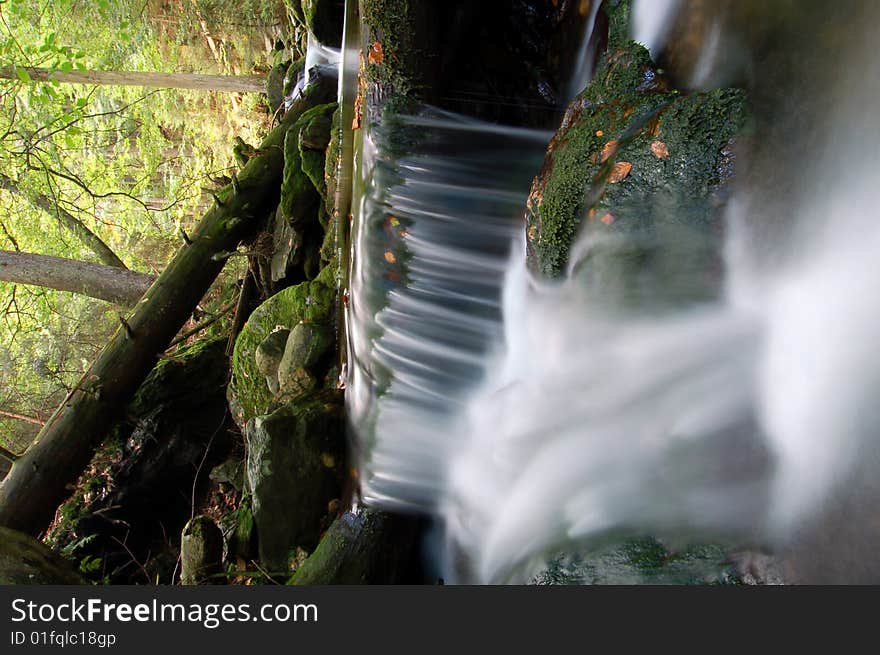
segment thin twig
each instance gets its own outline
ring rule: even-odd
[[[211,436],[205,448],[204,452],[196,470],[192,487],[191,504],[191,514],[190,521],[195,517],[196,488],[200,473],[215,438],[225,424],[228,414],[228,406],[225,405],[224,413],[220,423]]]
[[[144,565],[140,563],[129,548],[126,543],[120,540],[116,536],[111,536],[111,538],[124,548],[129,555],[132,561],[139,567],[141,571],[144,575],[148,584],[152,584],[152,580],[149,575],[149,574]],[[149,557],[149,552],[146,560],[148,561]],[[127,534],[126,537],[127,540]]]
[[[18,420],[26,422],[42,427],[45,422],[37,418],[3,410],[0,410],[0,417]]]

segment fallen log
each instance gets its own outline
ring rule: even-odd
[[[59,504],[69,495],[73,485],[128,402],[222,269],[227,256],[258,229],[278,201],[283,161],[282,148],[286,131],[306,109],[331,100],[335,90],[333,80],[318,78],[294,103],[280,125],[273,130],[230,184],[216,192],[214,205],[206,212],[195,231],[184,239],[185,243],[126,319],[120,316],[121,326],[90,368],[45,425],[32,446],[15,463],[0,487],[0,525],[32,534],[40,534],[50,523]]]

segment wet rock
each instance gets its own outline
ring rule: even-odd
[[[302,0],[302,12],[308,29],[322,44],[334,47],[341,47],[342,33],[344,18],[344,2],[340,0]]]
[[[223,537],[221,531],[210,517],[199,515],[190,520],[183,529],[181,537],[181,585],[197,585],[217,582],[211,578],[222,570],[223,544]]]
[[[255,356],[257,347],[268,336],[279,327],[289,329],[301,321],[328,325],[331,317],[332,289],[318,277],[317,279],[286,288],[268,299],[254,310],[237,338],[232,359],[232,377],[227,393],[235,420],[243,428],[250,419],[268,411],[273,396],[265,382],[265,377],[257,367]]]
[[[0,585],[52,584],[57,585],[80,585],[86,582],[74,570],[72,565],[31,536],[0,526]]]
[[[253,513],[258,536],[260,558],[264,566],[274,573],[288,570],[289,555],[298,547],[311,551],[318,542],[321,521],[331,500],[340,496],[344,470],[345,444],[341,395],[324,391],[311,394],[287,405],[269,415],[257,417],[248,423],[246,434],[248,445],[247,476],[252,495]]]
[[[268,335],[259,345],[256,350],[255,357],[256,366],[260,373],[266,377],[267,385],[271,393],[278,393],[278,369],[283,357],[290,330],[284,328],[275,331]]]
[[[572,265],[597,300],[614,304],[661,303],[710,297],[718,290],[720,263],[720,216],[732,170],[732,142],[746,121],[745,96],[739,89],[725,89],[685,96],[672,89],[640,45],[617,38],[611,41],[615,46],[605,55],[592,83],[570,104],[560,127],[550,144],[542,171],[533,183],[527,206],[528,263],[534,271],[555,278]],[[595,234],[589,252],[571,254],[576,238],[582,233]]]
[[[356,512],[346,512],[334,520],[315,551],[296,571],[288,583],[296,585],[325,584],[394,584],[403,581],[412,562],[418,529],[417,521],[412,518],[397,516],[371,509],[361,509]]]
[[[300,143],[301,149],[306,149],[324,152],[328,145],[330,140],[330,132],[332,121],[331,117],[337,107],[337,103],[331,103],[324,106],[324,111],[312,118],[300,131]]]
[[[724,548],[717,546],[693,546],[682,549],[673,550],[656,539],[648,537],[629,541],[623,544],[605,546],[579,552],[569,553],[552,558],[545,568],[534,577],[531,584],[546,585],[620,585],[653,584],[697,585],[710,584],[741,584],[740,579]]]

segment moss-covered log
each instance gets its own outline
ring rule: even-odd
[[[334,91],[332,81],[319,79],[296,103],[279,126],[270,133],[233,183],[216,192],[214,205],[206,213],[194,232],[127,318],[87,372],[47,423],[32,446],[17,462],[0,487],[0,524],[32,534],[42,532],[51,520],[57,507],[69,493],[69,487],[88,463],[122,409],[152,369],[158,357],[181,327],[222,268],[227,254],[257,229],[277,202],[283,164],[282,147],[287,130],[307,108],[330,100]]]
[[[41,543],[29,536],[16,531],[0,527],[0,585],[29,584],[63,584],[78,585],[86,583],[72,568],[68,563]]]
[[[334,521],[313,553],[297,570],[289,582],[294,585],[335,584],[390,584],[403,582],[412,561],[415,541],[418,529],[418,521],[411,517],[397,516],[370,509],[362,509],[356,512],[347,512]]]

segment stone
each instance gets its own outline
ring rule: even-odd
[[[210,517],[202,515],[195,517],[188,522],[181,533],[181,585],[196,585],[212,583],[218,581],[212,577],[222,570],[223,546],[223,537],[221,531]]]
[[[283,355],[279,367],[289,371],[299,368],[309,368],[316,364],[324,353],[329,349],[333,342],[332,336],[326,326],[309,322],[301,322],[293,327],[287,339]]]
[[[283,369],[279,371],[279,396],[286,401],[293,400],[316,388],[317,381],[314,375],[304,368],[296,368],[292,370]]]
[[[344,422],[341,394],[323,391],[312,393],[282,407],[271,414],[254,418],[247,424],[246,435],[248,447],[247,474],[252,496],[253,515],[258,537],[260,559],[264,568],[273,573],[286,572],[291,552],[298,547],[311,551],[318,543],[322,518],[331,499],[340,497],[345,468],[345,445]]]
[[[323,270],[317,279],[286,288],[265,301],[253,311],[236,340],[232,360],[232,376],[227,392],[234,418],[243,431],[249,420],[268,411],[273,395],[265,382],[265,376],[258,370],[255,358],[256,349],[263,340],[280,326],[291,327],[303,320],[318,324],[329,325],[331,318],[333,290],[326,282],[333,282],[330,272],[325,276]]]
[[[215,483],[228,485],[240,493],[244,490],[244,464],[240,457],[231,457],[220,464],[219,464],[212,469],[209,475],[209,479]]]
[[[270,393],[275,394],[278,390],[278,369],[283,357],[290,330],[283,328],[271,333],[260,343],[256,350],[255,357],[256,366],[259,371],[266,378]]]

